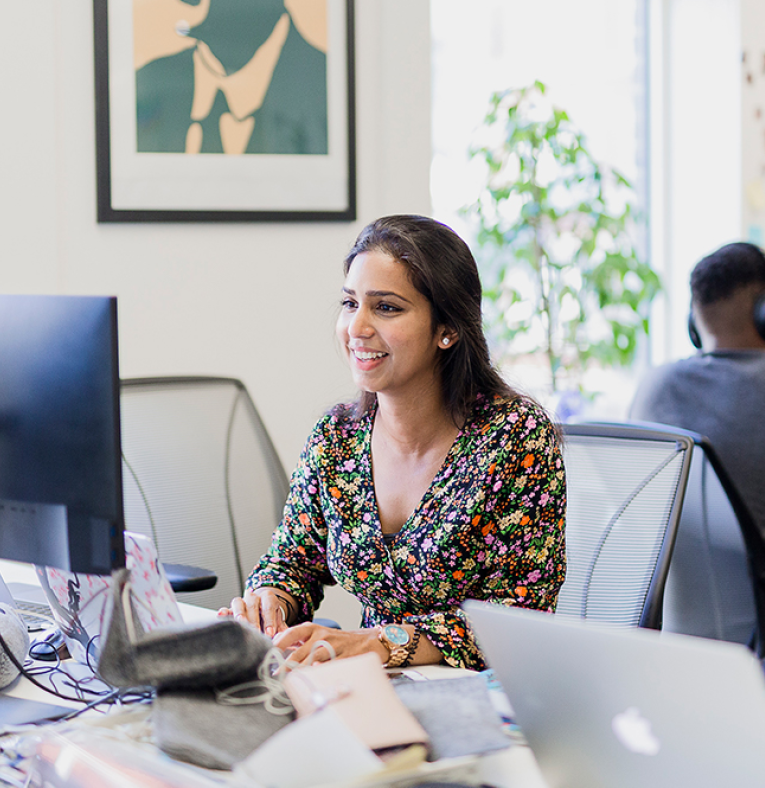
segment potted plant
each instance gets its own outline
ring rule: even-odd
[[[485,164],[486,180],[475,203],[465,210],[477,219],[478,258],[484,284],[487,329],[499,364],[522,353],[542,358],[549,371],[549,391],[582,390],[582,375],[593,366],[629,365],[634,359],[640,336],[648,332],[650,303],[660,289],[659,277],[639,255],[636,247],[637,225],[634,190],[626,178],[611,167],[598,163],[587,149],[585,139],[565,112],[547,101],[545,85],[538,81],[528,87],[494,94],[469,156]]]

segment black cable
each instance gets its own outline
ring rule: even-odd
[[[60,719],[64,722],[75,718],[87,711],[98,707],[103,704],[115,705],[115,702],[119,702],[124,705],[151,701],[154,697],[154,690],[148,690],[144,692],[139,692],[132,688],[130,689],[115,689],[110,692],[107,697],[93,700],[81,708],[74,710]],[[130,695],[136,695],[135,699],[130,701],[126,700]]]
[[[59,719],[66,721],[73,719],[86,711],[96,707],[101,704],[110,702],[111,699],[118,696],[121,690],[112,690],[106,698],[98,698],[88,703],[79,709],[75,709],[70,713]]]
[[[20,674],[29,680],[33,684],[46,692],[55,696],[62,700],[74,702],[82,702],[82,699],[76,698],[70,698],[56,692],[37,680],[32,674],[28,672],[25,668],[18,660],[1,633],[0,634],[0,645],[14,666],[18,669]]]
[[[88,692],[95,695],[102,695],[89,702],[83,697],[69,697],[55,688],[52,689],[36,679],[35,674],[28,670],[20,663],[0,632],[0,645],[4,651],[21,675],[37,687],[59,699],[71,702],[87,704],[82,708],[74,710],[75,714],[66,715],[65,720],[101,704],[108,704],[113,705],[115,698],[125,704],[128,697],[135,695],[135,700],[127,702],[137,703],[151,699],[153,691],[136,688],[116,689],[100,691],[83,687],[86,682],[96,680],[108,685],[95,675],[82,680],[76,679],[58,666],[51,667],[45,670],[46,674],[51,676],[51,685],[54,681],[53,676],[57,673],[62,673],[64,682],[72,682],[68,685],[78,692]]]

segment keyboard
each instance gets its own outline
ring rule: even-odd
[[[52,626],[50,607],[46,604],[14,599],[15,607],[26,625],[29,632],[35,632]]]

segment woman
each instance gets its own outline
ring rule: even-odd
[[[485,665],[459,604],[467,598],[553,611],[564,574],[565,475],[554,428],[538,405],[509,388],[491,366],[481,323],[481,289],[476,264],[468,247],[450,228],[420,216],[390,216],[366,226],[347,257],[337,335],[361,394],[354,406],[338,406],[319,421],[310,436],[293,477],[283,519],[266,554],[249,577],[244,598],[235,599],[221,614],[232,614],[263,629],[296,662],[330,658],[316,643],[328,641],[339,658],[374,651],[388,667],[444,662],[454,666],[481,668]],[[353,631],[332,630],[309,622],[323,595],[323,586],[337,581],[363,603],[362,629]]]

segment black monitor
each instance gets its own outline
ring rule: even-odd
[[[125,563],[121,468],[116,298],[107,297],[0,295],[0,557],[90,574],[108,574]]]

